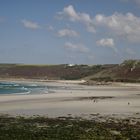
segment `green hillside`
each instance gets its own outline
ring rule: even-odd
[[[108,81],[125,82],[140,82],[140,60],[127,60],[122,63],[113,67],[111,67],[107,69],[105,69],[95,74],[91,75],[87,78],[88,80],[103,81]]]
[[[100,71],[105,68],[99,65],[95,66],[81,65],[76,65],[70,66],[66,64],[58,65],[28,65],[10,64],[1,64],[0,67],[0,77],[3,78],[34,78],[41,79],[60,79],[71,80],[83,78],[89,75],[91,75]]]
[[[85,79],[88,81],[88,80],[101,82],[102,81],[108,82],[109,81],[128,82],[140,82],[140,60],[127,60],[120,64],[116,64],[96,65],[70,65],[66,64],[58,65],[33,65],[13,64],[0,64],[0,78],[19,78],[38,79],[61,79],[66,80]]]

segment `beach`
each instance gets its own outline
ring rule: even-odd
[[[45,85],[53,88],[48,88],[49,92],[44,93],[30,94],[20,94],[0,95],[0,114],[7,114],[15,116],[21,115],[26,116],[31,116],[36,115],[52,117],[68,116],[70,115],[74,117],[77,116],[89,118],[100,115],[103,116],[113,116],[122,118],[127,117],[135,117],[140,118],[140,88],[139,84],[123,84],[101,85],[92,85],[94,86],[81,85],[81,81],[74,82],[70,81],[47,81],[21,80],[10,80],[17,83],[25,83],[23,82],[29,83],[40,84]]]

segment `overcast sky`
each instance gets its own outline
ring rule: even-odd
[[[0,0],[0,63],[16,63],[39,64],[60,64],[64,63],[83,64],[96,64],[115,63],[119,63],[126,59],[140,59],[140,0]]]

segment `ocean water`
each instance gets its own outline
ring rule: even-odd
[[[0,82],[0,94],[31,94],[44,93],[48,93],[48,89],[47,86],[45,86],[34,84],[28,84],[30,83],[26,84],[22,84],[9,82]]]

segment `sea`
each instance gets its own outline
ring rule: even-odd
[[[48,93],[48,87],[43,85],[27,83],[28,84],[24,83],[20,83],[8,82],[0,82],[0,94],[31,94],[44,93]]]

